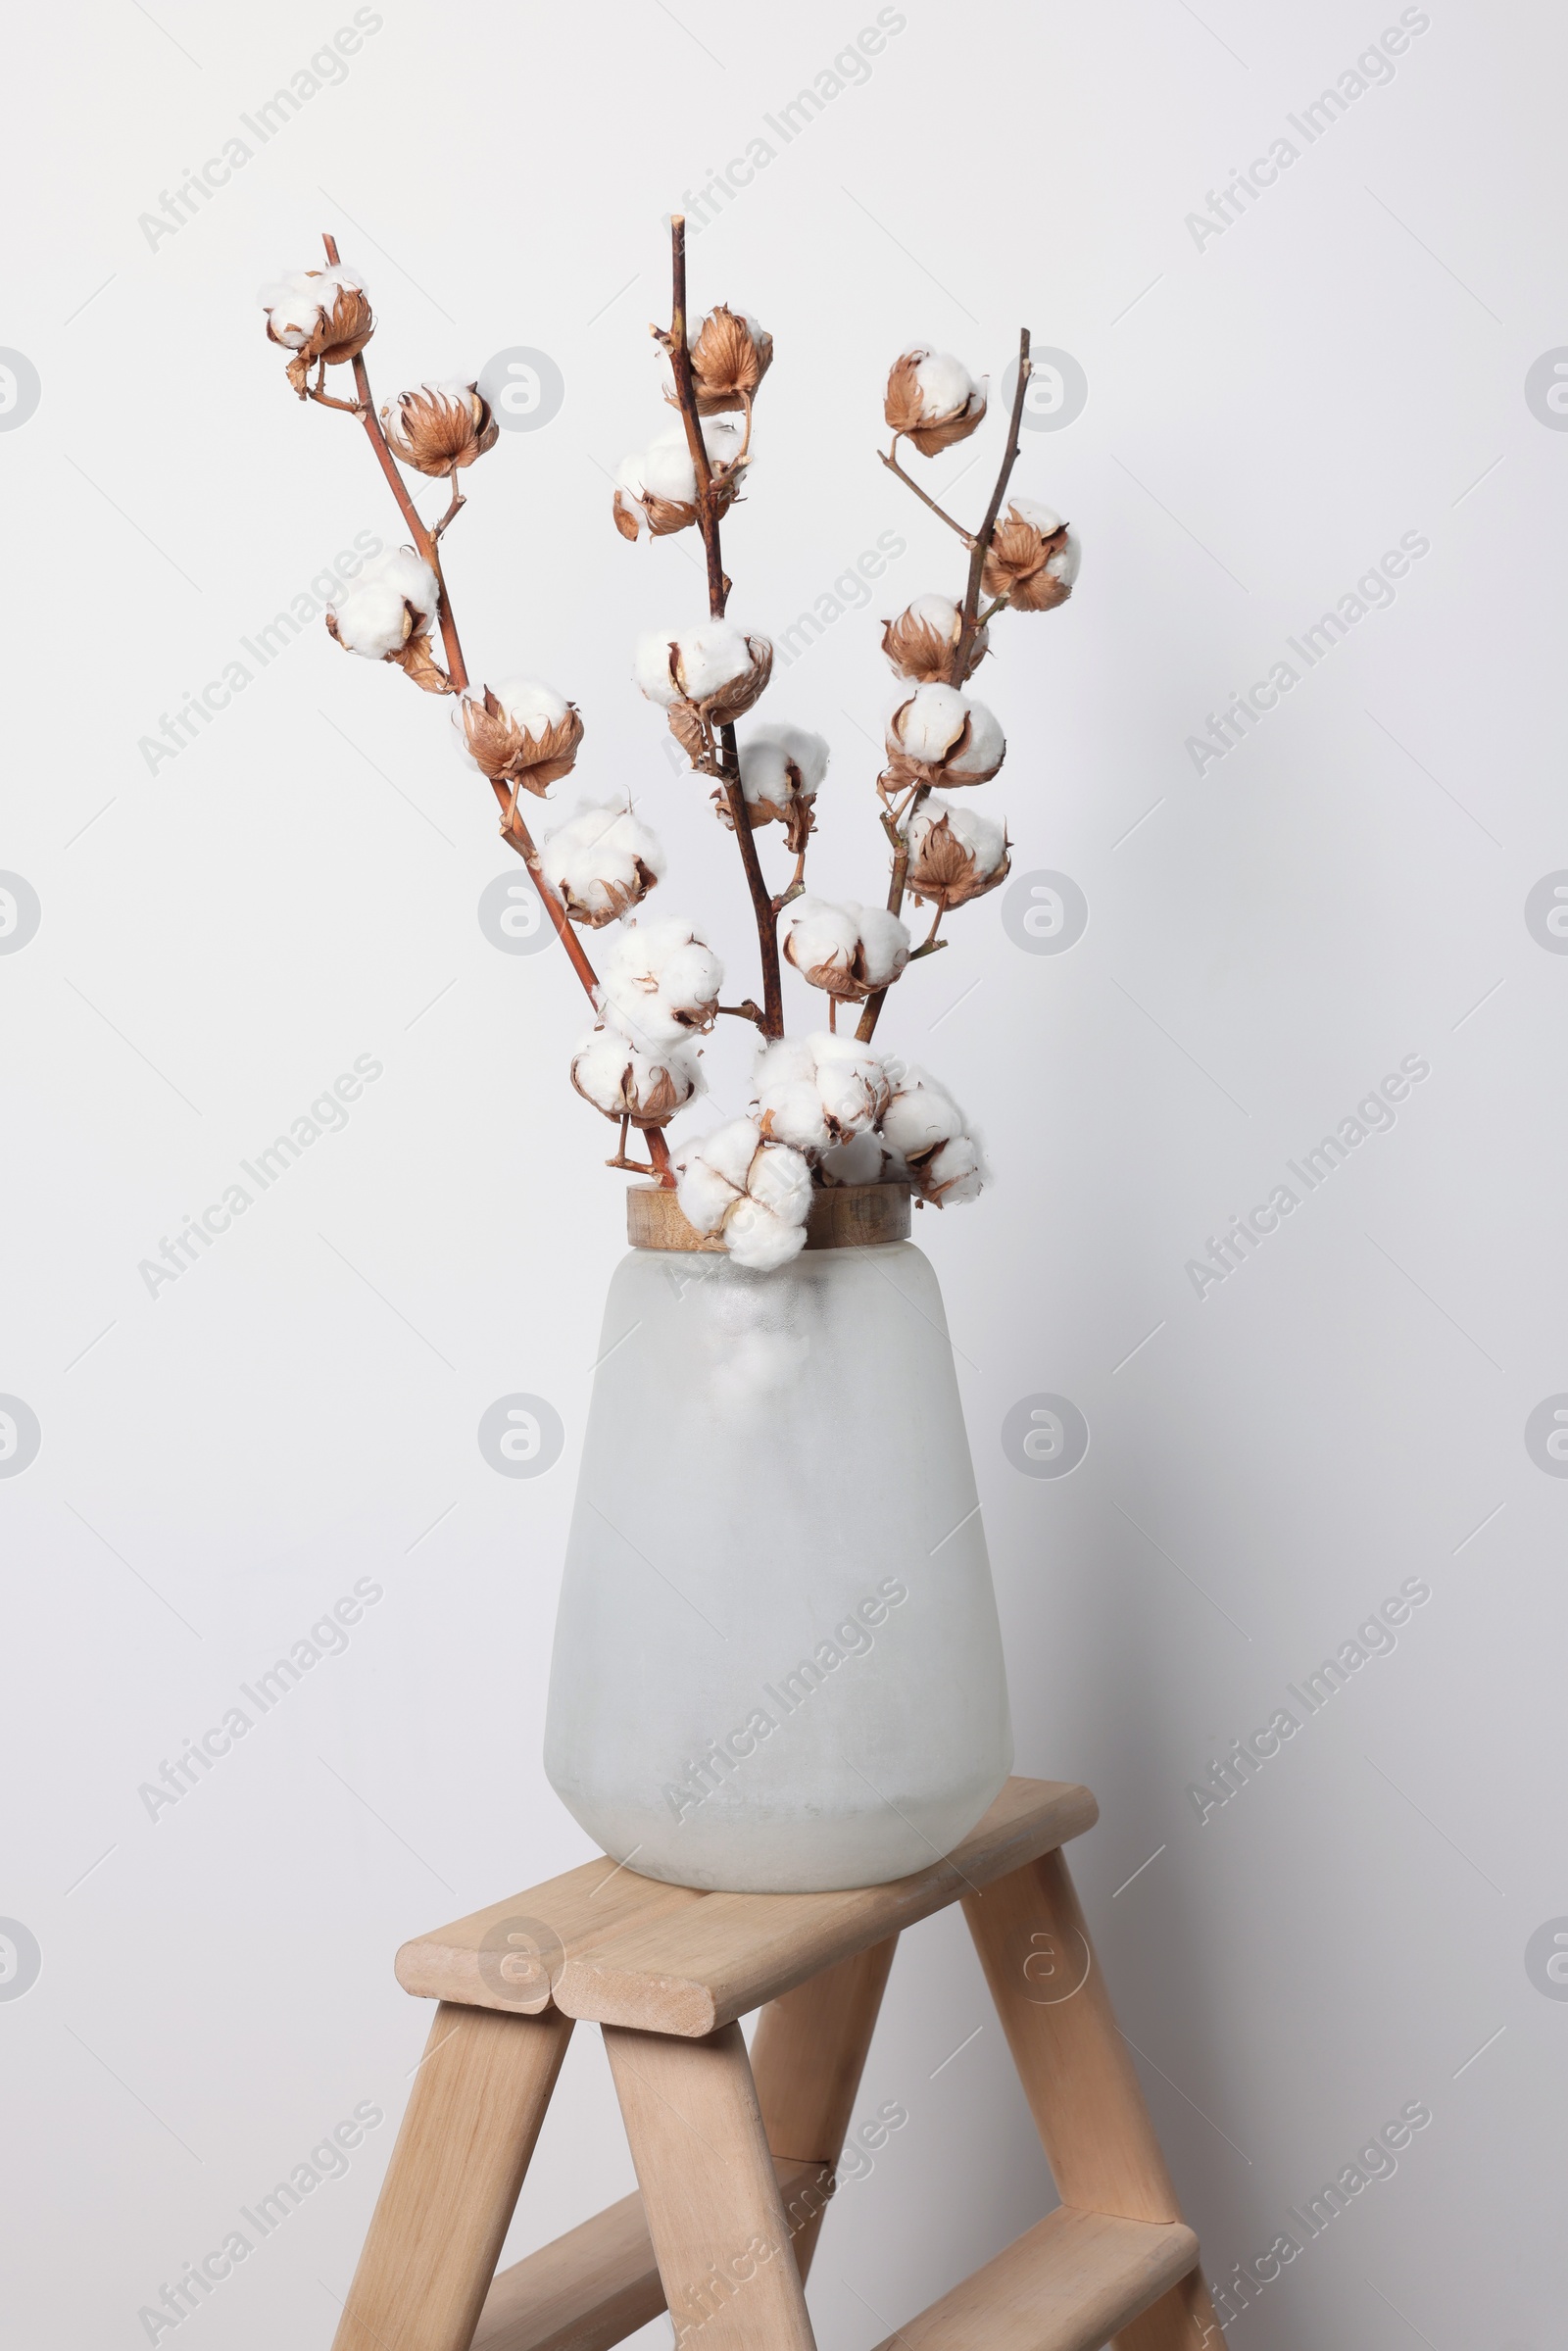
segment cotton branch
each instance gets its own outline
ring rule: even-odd
[[[966,679],[975,641],[981,627],[1006,599],[997,599],[982,619],[979,611],[982,575],[1009,479],[1019,454],[1019,432],[1030,374],[1030,329],[1020,329],[1017,381],[1005,444],[994,489],[980,528],[971,538],[964,534],[970,549],[970,562],[961,612],[960,631],[949,671],[950,682],[960,691]],[[895,852],[886,906],[895,916],[902,913],[909,860],[908,831],[932,788],[920,785],[907,797],[894,830]],[[888,990],[883,989],[868,997],[856,1032],[858,1042],[868,1043],[872,1039]],[[893,460],[882,459],[928,506],[933,504]],[[915,955],[938,952],[935,924],[930,937]]]
[[[691,363],[687,312],[685,226],[683,215],[671,219],[672,306],[669,335],[661,336],[670,360],[678,403],[696,479],[698,521],[706,553],[710,617],[723,618],[731,582],[723,570],[719,520],[710,462],[702,431]],[[735,728],[732,723],[722,728],[719,775],[740,853],[757,927],[763,988],[763,1034],[774,1039],[784,1034],[781,980],[776,926],[777,912],[762,872],[741,783]],[[750,410],[748,404],[747,434],[750,438]]]
[[[455,691],[462,691],[468,685],[468,675],[441,566],[437,532],[433,536],[419,516],[380,426],[363,355],[358,355],[352,362],[360,417],[417,551],[434,572],[440,592],[438,617],[449,675]],[[328,265],[337,267],[340,259],[336,239],[323,231],[323,244]]]
[[[380,426],[363,355],[352,361],[360,416],[373,450],[418,553],[435,572],[440,593],[438,615],[453,689],[461,692],[468,685],[468,675],[440,563],[439,538],[465,502],[453,477],[451,505],[434,532],[426,528],[416,508]],[[502,811],[502,837],[525,862],[535,887],[572,967],[591,1002],[596,1002],[597,977],[564,908],[543,878],[535,844],[516,805],[516,791],[496,780],[492,785]],[[662,1183],[673,1183],[667,1148],[659,1130],[649,1130],[650,1158]],[[335,268],[340,258],[334,237],[322,234],[327,263]]]

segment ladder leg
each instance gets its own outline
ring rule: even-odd
[[[767,2140],[774,2156],[820,2164],[823,2177],[803,2180],[785,2199],[797,2262],[803,2280],[808,2273],[832,2186],[832,2174],[841,2154],[897,1943],[896,1935],[829,1969],[764,2007],[753,2043],[751,2061]]]
[[[1126,2045],[1118,2033],[1107,1990],[1062,1853],[1057,1849],[963,1900],[963,1907],[1060,2196],[1068,2206],[1149,2223],[1177,2223],[1182,2216]],[[1116,2351],[1217,2351],[1221,2336],[1207,2290],[1197,2271],[1114,2337]]]
[[[608,2026],[602,2028],[626,2129],[678,2351],[815,2351],[799,2271],[790,2250],[790,2232],[741,2030],[733,2023],[699,2040]]]
[[[467,2351],[573,2026],[554,2008],[536,2017],[442,2003],[436,2015],[333,2345],[333,2351]]]

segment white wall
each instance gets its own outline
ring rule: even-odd
[[[447,748],[444,712],[308,631],[155,773],[137,747],[353,538],[395,522],[357,427],[291,401],[253,292],[333,227],[376,296],[376,387],[542,349],[565,380],[559,416],[501,438],[448,545],[474,665],[554,678],[587,713],[584,786],[634,789],[673,852],[667,897],[702,913],[745,982],[749,952],[733,854],[625,679],[632,631],[701,609],[692,546],[626,549],[610,530],[606,471],[661,420],[645,320],[667,315],[662,215],[758,135],[777,151],[692,248],[693,296],[754,306],[777,336],[750,498],[727,532],[737,614],[781,629],[888,530],[908,552],[775,686],[771,706],[832,734],[817,885],[875,894],[876,618],[956,573],[949,537],[875,464],[883,369],[916,336],[1003,376],[1021,320],[1087,373],[1083,414],[1027,438],[1018,483],[1072,516],[1089,553],[1067,612],[1005,622],[986,683],[1012,740],[1000,783],[1019,874],[1067,873],[1090,911],[1069,953],[1022,953],[992,898],[899,993],[888,1038],[946,1073],[984,1120],[1000,1178],[984,1203],[920,1229],[946,1286],[1008,1642],[1021,1770],[1089,1781],[1103,1809],[1075,1865],[1175,2174],[1221,2279],[1410,2101],[1433,2120],[1236,2324],[1259,2351],[1544,2351],[1559,2339],[1562,2049],[1568,2019],[1530,1938],[1566,1914],[1560,1765],[1563,1486],[1526,1451],[1526,1416],[1564,1390],[1560,943],[1526,927],[1526,894],[1568,863],[1561,776],[1562,416],[1526,405],[1526,370],[1564,345],[1560,19],[1446,5],[1311,146],[1288,125],[1400,12],[1148,0],[1095,10],[902,8],[874,71],[785,145],[765,124],[877,15],[865,6],[379,9],[350,69],[264,145],[240,126],[350,16],[289,0],[257,15],[162,0],[13,24],[6,343],[38,370],[37,412],[0,440],[10,580],[1,864],[37,894],[37,935],[0,962],[9,1195],[0,1386],[37,1415],[38,1457],[1,1485],[11,1832],[0,1908],[37,1938],[42,1975],[0,2012],[12,2261],[4,2339],[27,2348],[144,2342],[138,2311],[361,2102],[387,2120],[177,2333],[197,2351],[328,2342],[425,2028],[389,1969],[399,1940],[584,1855],[537,1761],[556,1584],[604,1284],[621,1247],[618,1184],[564,1069],[584,1013],[562,958],[498,954],[475,906],[504,865],[487,792]],[[1049,2183],[955,1916],[910,1936],[864,2086],[911,2117],[830,2218],[811,2298],[829,2351],[877,2339],[1041,2210]],[[630,2184],[602,2059],[583,2034],[512,2242],[525,2249]],[[384,1071],[327,1136],[176,1282],[150,1296],[137,1264],[361,1054]],[[179,1802],[150,1818],[137,1789],[361,1578],[381,1589],[351,1637]],[[518,1390],[556,1405],[565,1451],[535,1483],[494,1475],[474,1441],[483,1409]],[[1008,1409],[1045,1392],[1084,1413],[1089,1453],[1063,1480],[1020,1475],[1000,1441]],[[1314,1195],[1285,1170],[1409,1055],[1430,1071]],[[1286,1694],[1412,1578],[1431,1594],[1315,1719]],[[1312,671],[1286,649],[1409,532],[1427,551]],[[1201,1822],[1189,1784],[1282,1705],[1302,1725],[1244,1790]],[[1282,1182],[1301,1202],[1242,1267],[1197,1296],[1187,1260]],[[193,219],[151,245],[138,218],[237,130],[255,152]],[[1206,715],[1284,658],[1302,674],[1246,741],[1198,766]],[[1200,239],[1187,216],[1282,133],[1302,152],[1240,220]],[[932,468],[976,514],[1000,429]],[[720,1096],[744,1071],[738,1023],[713,1051]]]

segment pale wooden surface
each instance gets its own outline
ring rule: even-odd
[[[776,2163],[785,2158],[810,2159],[830,2176],[843,2147],[897,1942],[896,1935],[835,1965],[763,2008],[752,2046],[751,2063],[766,2135]],[[804,2279],[808,2275],[829,2197],[807,2186],[796,2198],[786,2197],[797,2262]]]
[[[1063,2205],[1145,2223],[1176,2224],[1182,2216],[1128,2050],[1116,2025],[1107,1990],[1064,1859],[1053,1850],[996,1885],[964,1897],[964,1910]],[[1120,2351],[1162,2351],[1182,2338],[1147,2331],[1124,2339]],[[1190,2302],[1200,2326],[1213,2315],[1200,2280]]]
[[[825,1187],[814,1191],[808,1220],[807,1249],[877,1245],[908,1239],[911,1227],[910,1194],[906,1186],[898,1184]],[[682,1213],[674,1191],[660,1185],[633,1185],[626,1194],[628,1243],[634,1248],[727,1254],[722,1237],[700,1235]]]
[[[467,2351],[572,2028],[558,2011],[534,2018],[443,2004],[438,2008],[334,2342],[334,2351]]]
[[[1197,2260],[1198,2240],[1186,2227],[1130,2222],[1062,2206],[919,2316],[904,2323],[878,2347],[881,2351],[1100,2351],[1115,2327],[1158,2296]]]
[[[412,1994],[534,2015],[551,2005],[550,1976],[567,1953],[589,1947],[596,1937],[613,1934],[640,1917],[654,1917],[685,1908],[704,1899],[702,1893],[644,1878],[602,1857],[404,1944],[395,1957],[396,1980]],[[520,1934],[543,1929],[531,1938],[546,1945],[538,1961],[529,1966],[525,1939],[509,1983],[502,1977],[495,1951],[480,1958],[486,1936],[508,1922],[515,1922]]]
[[[1121,2328],[1115,2337],[1114,2351],[1221,2351],[1224,2339],[1206,2284],[1197,2267],[1140,2317]]]
[[[732,2024],[699,2041],[605,2027],[604,2034],[676,2341],[699,2329],[705,2351],[815,2351],[786,2217],[740,2028]]]
[[[634,2193],[498,2275],[488,2294],[473,2342],[473,2351],[605,2351],[662,2312],[666,2303],[639,2192]],[[776,2160],[774,2166],[787,2215],[797,2194],[815,2187],[822,2177],[819,2165]]]
[[[637,1922],[566,1960],[554,1991],[557,2005],[573,2017],[697,2038],[953,1902],[966,1887],[979,1888],[1093,1826],[1099,1811],[1091,1791],[1075,1784],[1010,1779],[982,1821],[950,1855],[892,1885],[822,1894],[707,1894],[689,1907]]]

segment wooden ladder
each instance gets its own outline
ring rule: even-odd
[[[664,1886],[600,1859],[403,1946],[396,1971],[406,1989],[440,2002],[333,2347],[342,2351],[605,2351],[667,2308],[680,2351],[813,2351],[804,2288],[900,1931],[960,1898],[1060,2195],[1061,2206],[890,2338],[887,2351],[1219,2351],[1220,2330],[1059,1848],[1098,1818],[1086,1788],[1015,1778],[953,1854],[895,1884],[824,1894],[739,1895]],[[603,2033],[641,2188],[497,2277],[496,2265],[575,2020],[597,2022]],[[763,2007],[750,2057],[737,2019]]]

